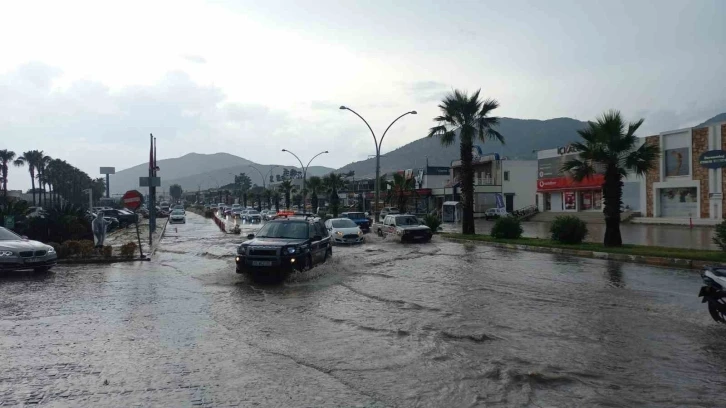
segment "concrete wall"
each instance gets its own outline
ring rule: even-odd
[[[518,210],[527,206],[535,204],[536,187],[537,177],[537,160],[501,160],[502,168],[502,193],[505,195],[510,194],[514,194],[514,210]],[[504,173],[509,171],[509,180],[504,180]]]

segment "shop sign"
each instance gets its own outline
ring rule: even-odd
[[[699,164],[703,167],[713,169],[719,168],[726,167],[726,151],[722,150],[712,150],[704,152],[700,155],[699,160]]]
[[[568,154],[577,153],[578,149],[574,146],[572,145],[569,145],[565,146],[557,147],[557,153],[560,155],[564,155]]]
[[[566,177],[539,179],[537,183],[537,188],[539,191],[546,190],[557,190],[571,188],[576,188],[591,187],[600,188],[604,182],[604,175],[600,174],[596,174],[584,179],[580,182],[576,182],[572,178]]]
[[[723,193],[709,193],[709,199],[722,199],[723,197]]]

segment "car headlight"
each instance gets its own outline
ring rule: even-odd
[[[336,235],[339,236],[343,236],[344,234],[340,231],[336,231]]]
[[[49,246],[47,250],[47,253],[55,253],[55,249],[51,246]]]
[[[9,257],[14,255],[15,254],[11,251],[0,251],[0,257]]]
[[[297,248],[293,247],[287,247],[286,250],[288,254],[295,254],[297,252]]]
[[[359,236],[362,236],[363,234],[363,232],[359,230],[358,233]]]

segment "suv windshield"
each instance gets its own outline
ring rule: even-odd
[[[347,213],[347,215],[346,216],[351,219],[361,219],[365,218],[364,213],[360,212],[350,212],[352,213]]]
[[[400,226],[407,225],[419,225],[418,219],[416,217],[410,216],[405,216],[401,217],[396,217],[396,225],[402,225]]]
[[[309,238],[309,224],[306,222],[297,222],[283,221],[281,222],[270,222],[264,225],[259,231],[256,237],[261,238],[276,238],[299,239],[305,239]]]
[[[0,228],[0,240],[18,240],[22,239],[21,237],[10,231],[4,228]]]
[[[339,219],[335,220],[331,221],[333,227],[336,228],[353,228],[357,226],[357,224],[351,220],[349,219]]]

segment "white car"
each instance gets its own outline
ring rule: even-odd
[[[491,208],[486,210],[485,214],[485,218],[486,220],[495,219],[503,217],[508,217],[512,215],[505,210],[507,209],[501,208]]]
[[[355,222],[348,218],[334,218],[326,221],[325,224],[326,229],[330,232],[332,242],[337,244],[340,243],[352,244],[364,242],[364,235],[361,229]]]
[[[383,219],[388,215],[392,215],[399,214],[399,210],[395,207],[385,207],[381,210],[380,214],[380,218]]]
[[[170,224],[177,223],[181,223],[185,224],[186,222],[185,215],[185,211],[176,209],[171,212],[169,222]]]
[[[10,271],[31,269],[37,272],[46,272],[56,265],[57,256],[53,247],[37,241],[29,240],[25,237],[21,237],[10,230],[0,227],[0,271]]]

